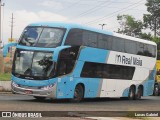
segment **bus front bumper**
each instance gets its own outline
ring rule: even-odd
[[[52,99],[56,98],[56,84],[55,84],[51,87],[48,89],[41,89],[38,87],[32,87],[24,86],[20,86],[14,85],[16,84],[12,82],[11,84],[12,92],[18,94],[28,95],[33,96],[37,96],[41,97],[52,98]]]

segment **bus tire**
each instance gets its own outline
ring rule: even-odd
[[[160,95],[159,94],[159,86],[156,84],[154,87],[153,95],[156,96]]]
[[[81,84],[79,84],[75,87],[73,99],[72,98],[71,102],[80,102],[84,97],[84,89]]]
[[[135,89],[132,85],[129,90],[128,99],[131,100],[135,100]]]
[[[140,100],[143,94],[143,91],[141,90],[143,90],[141,86],[139,86],[138,89],[136,96],[137,101],[139,98]]]
[[[45,97],[35,96],[34,97],[35,99],[39,101],[41,101],[45,99]]]

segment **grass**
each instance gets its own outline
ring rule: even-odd
[[[11,77],[11,73],[3,73],[5,74],[0,74],[0,81],[10,81]]]

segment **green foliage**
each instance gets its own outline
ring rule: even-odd
[[[9,81],[11,78],[11,73],[3,73],[5,74],[0,74],[0,81]]]
[[[149,13],[150,14],[145,14],[143,15],[143,19],[144,27],[147,28],[148,28],[152,31],[154,31],[154,37],[156,37],[158,33],[159,36],[160,34],[160,29],[159,31],[160,25],[160,0],[147,0],[147,3],[145,5],[147,6],[147,10]]]
[[[153,37],[152,40],[153,41],[157,43],[157,49],[159,52],[160,48],[160,37]]]
[[[140,33],[139,36],[139,38],[147,40],[151,40],[150,41],[152,40],[152,36],[149,32],[148,34],[146,33]]]
[[[133,16],[129,15],[119,15],[118,14],[117,19],[120,25],[120,28],[118,28],[118,33],[126,34],[126,35],[138,37],[143,39],[152,40],[156,42],[158,44],[160,43],[159,38],[156,36],[160,36],[160,0],[146,0],[146,4],[145,4],[147,8],[148,14],[144,14],[143,17],[143,22],[142,22],[139,20],[135,20],[135,18]],[[149,33],[143,33],[142,31],[144,28],[148,30],[149,29],[154,32],[154,37]]]
[[[119,15],[118,14],[117,19],[120,25],[120,29],[119,27],[117,32],[123,34],[127,35],[132,36],[140,37],[143,26],[142,22],[139,20],[135,20],[135,18],[129,15]]]
[[[152,40],[153,41],[157,43],[160,43],[160,37],[153,37]]]

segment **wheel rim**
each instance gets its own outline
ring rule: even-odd
[[[133,92],[131,90],[130,97],[131,99],[133,96]]]
[[[74,98],[78,98],[79,91],[76,89],[74,93]]]
[[[74,93],[74,97],[76,100],[80,100],[81,98],[81,93],[79,89],[76,89]]]
[[[140,88],[138,89],[137,98],[140,99],[142,95],[142,92]]]
[[[155,93],[153,94],[158,95],[158,91],[159,91],[158,87],[155,87]]]
[[[72,99],[76,102],[78,102],[82,100],[83,96],[83,87],[81,85],[77,85],[74,92],[74,99]]]
[[[132,88],[131,87],[129,95],[129,99],[132,99],[130,100],[134,99],[135,93],[134,94],[134,89]]]

